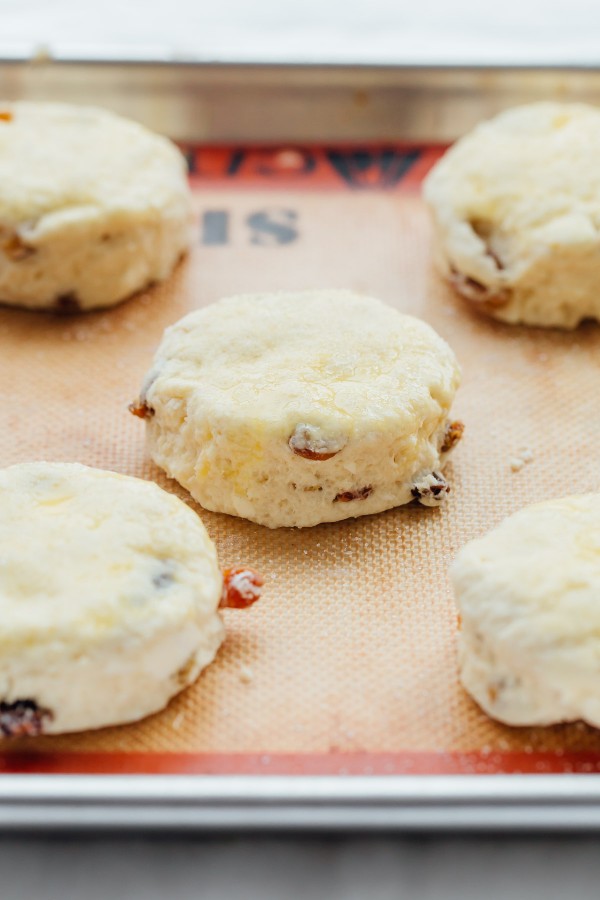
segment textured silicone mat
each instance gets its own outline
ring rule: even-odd
[[[600,328],[587,325],[571,334],[502,326],[475,315],[441,283],[430,267],[430,226],[418,192],[419,179],[441,152],[438,148],[389,147],[384,149],[274,150],[189,149],[198,215],[198,244],[170,281],[110,311],[65,319],[5,309],[0,311],[0,360],[3,401],[0,413],[0,465],[33,459],[73,460],[147,478],[186,496],[147,460],[143,424],[127,413],[164,328],[190,310],[234,292],[336,286],[368,292],[431,323],[452,344],[464,369],[455,411],[468,427],[448,472],[453,491],[444,509],[407,508],[312,529],[271,531],[239,519],[201,512],[224,566],[244,561],[265,573],[265,598],[249,612],[227,611],[228,638],[216,662],[163,712],[131,726],[7,745],[0,762],[5,771],[188,772],[471,772],[600,770],[600,734],[579,724],[544,730],[505,728],[488,720],[461,690],[456,677],[455,646],[456,616],[446,570],[457,548],[527,502],[600,486]],[[510,462],[525,447],[533,460],[514,473]]]

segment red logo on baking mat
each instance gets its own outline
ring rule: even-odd
[[[431,146],[395,144],[386,146],[348,147],[220,147],[186,146],[182,148],[186,156],[192,180],[203,185],[231,185],[236,187],[304,189],[393,190],[411,191],[419,187],[424,176],[445,151],[442,145]]]

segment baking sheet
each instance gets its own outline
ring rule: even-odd
[[[215,663],[163,712],[137,724],[83,734],[12,742],[0,757],[2,771],[16,773],[408,774],[595,772],[600,770],[600,734],[578,723],[551,729],[513,729],[491,722],[468,698],[457,683],[455,652],[456,616],[446,571],[456,549],[528,502],[600,487],[600,328],[587,324],[571,334],[505,326],[478,317],[438,279],[431,266],[429,222],[418,193],[420,179],[443,149],[394,144],[385,147],[273,148],[188,148],[198,219],[198,245],[169,282],[108,311],[63,319],[8,309],[0,310],[0,371],[4,394],[0,417],[0,465],[35,459],[76,461],[150,479],[192,501],[147,459],[143,425],[127,413],[164,328],[192,309],[238,291],[342,287],[368,292],[429,322],[453,345],[465,377],[453,411],[468,428],[448,470],[452,491],[445,509],[407,508],[312,529],[271,531],[248,522],[199,510],[225,566],[244,561],[260,570],[267,580],[263,601],[246,613],[226,611],[228,638]],[[534,458],[517,473],[511,470],[511,460],[527,447]]]
[[[129,117],[173,139],[200,142],[206,145],[290,143],[332,144],[342,142],[453,141],[483,120],[515,105],[553,99],[565,102],[600,103],[600,69],[551,66],[500,66],[386,65],[375,66],[289,65],[221,63],[191,65],[120,58],[75,53],[67,59],[43,56],[28,61],[6,60],[0,46],[0,95],[6,100],[40,100],[102,106]]]

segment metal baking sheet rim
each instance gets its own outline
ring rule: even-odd
[[[396,139],[449,141],[497,109],[549,94],[600,102],[600,70],[584,67],[374,67],[183,65],[125,60],[28,61],[0,58],[0,95],[7,99],[57,99],[81,103],[81,69],[90,75],[89,100],[140,119],[151,127],[182,139],[212,141],[299,141]],[[361,829],[454,830],[583,830],[600,828],[600,775],[526,775],[312,776],[0,775],[0,830],[106,828],[240,830],[253,829],[357,830]],[[291,123],[281,126],[280,91],[293,90],[300,102],[326,96],[318,112],[313,102]],[[241,116],[234,101],[215,119],[210,113],[223,97],[233,97],[239,87],[241,102],[267,107],[266,116]],[[147,92],[158,78],[160,101],[153,103]],[[330,116],[332,105],[340,104],[342,116]],[[174,110],[167,111],[164,98],[175,100]],[[400,96],[404,105],[389,116]],[[123,77],[129,78],[130,90],[123,90]],[[191,118],[195,128],[185,130]]]
[[[136,119],[148,126],[177,140],[213,143],[293,143],[383,141],[452,141],[482,119],[519,103],[548,99],[600,102],[600,67],[497,65],[343,65],[189,62],[112,59],[56,58],[9,59],[0,46],[0,99],[54,100],[103,106]]]
[[[139,829],[203,829],[214,831],[255,829],[326,830],[402,829],[409,830],[586,830],[600,828],[600,776],[561,775],[553,776],[368,776],[284,776],[0,776],[0,828],[5,830],[134,828]]]

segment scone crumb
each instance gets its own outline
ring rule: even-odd
[[[242,664],[239,670],[239,681],[245,684],[249,684],[253,681],[254,675],[253,670],[249,666]]]
[[[171,723],[171,727],[176,731],[180,730],[180,728],[185,718],[184,712],[179,712],[173,719]]]
[[[528,448],[523,448],[518,451],[518,455],[511,457],[509,464],[512,472],[518,472],[527,464],[533,460],[533,452]]]

